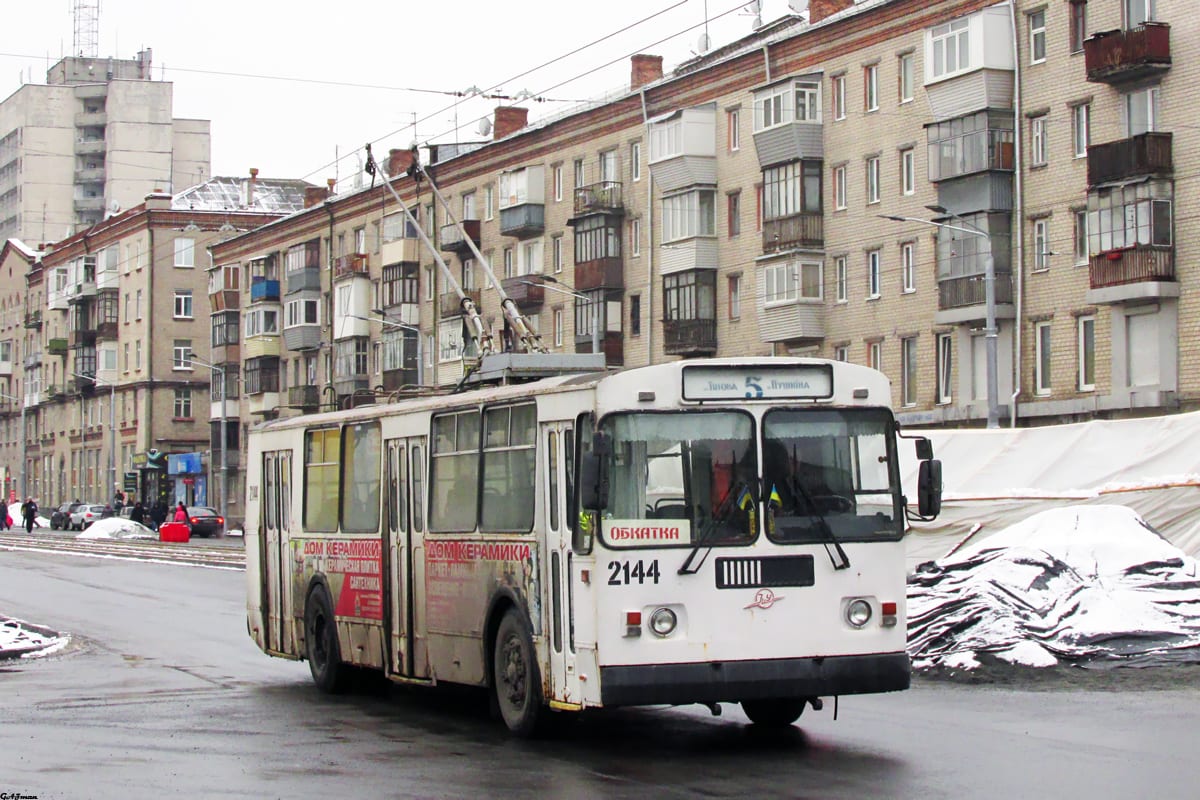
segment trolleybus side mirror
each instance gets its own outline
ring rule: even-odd
[[[936,517],[940,511],[942,496],[942,466],[940,461],[935,459],[921,460],[919,467],[918,490],[918,512],[922,517],[929,518]]]
[[[610,449],[610,441],[607,435],[599,431],[594,434],[591,450],[581,454],[580,465],[580,509],[600,511],[608,505],[608,476],[605,467]]]
[[[923,461],[929,460],[933,458],[933,449],[931,441],[927,438],[923,437],[919,437],[915,439],[915,446],[917,458]]]

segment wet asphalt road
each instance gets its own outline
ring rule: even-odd
[[[1195,798],[1200,792],[1195,752],[1200,730],[1200,667],[1062,676],[991,676],[986,683],[923,679],[906,694],[844,699],[835,722],[831,703],[782,735],[757,734],[733,705],[718,719],[702,708],[617,710],[556,724],[547,738],[527,743],[509,739],[478,692],[389,689],[330,699],[314,691],[305,665],[263,656],[245,634],[243,572],[81,558],[59,554],[0,552],[0,612],[73,632],[77,643],[60,656],[0,665],[0,792],[49,798],[236,797],[608,797],[997,798]]]

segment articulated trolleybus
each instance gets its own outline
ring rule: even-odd
[[[640,705],[738,702],[756,725],[791,725],[808,704],[819,710],[824,697],[907,689],[904,536],[906,515],[897,450],[900,440],[886,376],[864,366],[815,359],[742,358],[683,361],[607,373],[570,374],[263,423],[249,433],[246,537],[249,631],[261,649],[274,656],[308,660],[315,683],[324,691],[339,691],[356,672],[375,670],[398,682],[489,686],[505,722],[516,734],[530,734],[546,712]],[[940,506],[941,473],[927,440],[917,437],[919,518],[932,519]]]

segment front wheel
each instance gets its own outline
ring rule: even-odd
[[[326,589],[319,585],[310,592],[305,612],[305,635],[306,655],[315,685],[323,692],[334,694],[343,692],[347,685],[349,670],[341,661],[340,650],[335,619]]]
[[[509,608],[500,623],[495,643],[493,666],[493,691],[501,715],[508,728],[517,736],[528,737],[535,733],[544,714],[541,680],[529,627],[524,618],[516,609]]]
[[[804,710],[807,700],[803,698],[777,698],[773,699],[747,700],[740,701],[743,711],[753,724],[768,727],[782,727],[791,725],[799,718]]]

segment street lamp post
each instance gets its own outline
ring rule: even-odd
[[[26,405],[24,399],[3,393],[0,393],[1,398],[21,403],[21,427],[22,455],[20,472],[21,494],[22,498],[28,499],[28,489],[26,481],[26,467],[28,447],[28,440],[26,428]],[[7,506],[7,500],[6,498],[3,505]]]
[[[985,342],[986,354],[987,428],[999,428],[997,344],[998,334],[996,319],[995,276],[994,261],[990,234],[973,226],[966,227],[913,217],[893,215],[877,215],[881,218],[894,221],[918,223],[980,237],[985,241]],[[939,213],[950,213],[940,206],[930,208]],[[967,225],[971,224],[956,215],[949,214]]]
[[[114,495],[117,490],[116,477],[116,429],[115,406],[115,393],[117,386],[116,381],[98,379],[93,375],[86,375],[72,372],[71,375],[75,377],[93,381],[95,383],[107,384],[110,388],[110,442],[109,463],[110,481],[113,487]],[[81,443],[81,461],[83,457],[83,453],[87,450],[82,446],[85,440],[84,436],[82,418],[81,421],[80,439]]]
[[[520,282],[531,286],[541,286],[542,288],[587,301],[592,307],[592,347],[593,353],[600,353],[601,300],[594,300],[589,295],[561,287],[548,285],[548,283],[560,283],[553,276],[543,275],[542,282],[526,281]]]
[[[224,367],[198,360],[194,353],[189,352],[187,362],[189,366],[194,365],[208,369],[218,375],[220,382],[220,425],[218,454],[219,466],[219,482],[220,503],[218,509],[221,517],[225,519],[228,525],[227,504],[227,465],[226,452],[227,430],[227,415],[226,404],[227,396],[226,371]]]

